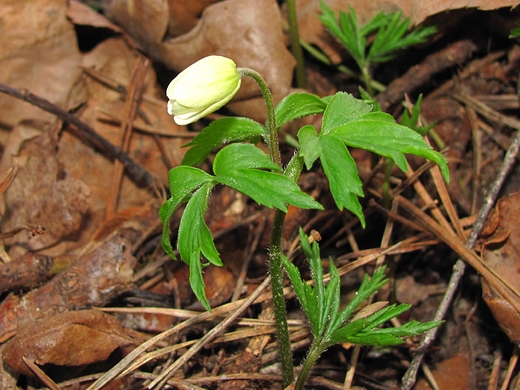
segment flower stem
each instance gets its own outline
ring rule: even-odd
[[[246,76],[252,78],[259,86],[266,104],[267,112],[266,132],[265,136],[267,145],[268,146],[272,161],[281,167],[281,157],[278,140],[278,133],[276,125],[274,106],[272,96],[272,94],[268,85],[261,75],[257,72],[248,68],[237,68],[241,76]]]
[[[294,382],[294,375],[292,355],[288,327],[284,293],[283,292],[283,282],[282,255],[281,248],[283,228],[286,213],[277,209],[274,216],[269,253],[269,268],[271,276],[271,286],[280,358],[282,368],[283,382],[284,388],[288,386]],[[282,167],[280,150],[278,140],[278,133],[276,125],[274,107],[271,92],[267,84],[260,74],[250,69],[244,68],[237,69],[241,75],[252,78],[259,86],[263,95],[266,104],[267,112],[266,132],[265,136],[267,145],[269,149],[272,161]],[[289,163],[292,172],[298,171],[294,164]],[[301,164],[297,177],[301,171],[303,163],[299,163]],[[292,174],[288,176],[294,179]]]

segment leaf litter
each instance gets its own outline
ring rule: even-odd
[[[177,2],[133,2],[117,0],[104,4],[107,17],[78,1],[28,1],[3,4],[0,84],[43,97],[94,129],[109,144],[124,148],[122,152],[104,146],[65,117],[56,116],[11,96],[0,94],[2,194],[0,230],[4,234],[1,258],[0,347],[5,365],[0,371],[1,388],[24,388],[23,376],[35,374],[27,360],[42,368],[65,388],[73,386],[94,362],[101,362],[119,348],[120,363],[111,371],[108,361],[95,372],[110,371],[98,384],[124,371],[126,378],[119,388],[149,380],[159,386],[169,380],[176,386],[273,388],[279,383],[273,326],[266,294],[260,296],[261,304],[242,306],[242,317],[222,323],[202,338],[212,349],[182,352],[206,333],[265,281],[266,246],[270,216],[227,188],[213,194],[208,222],[225,260],[225,268],[207,268],[204,277],[214,312],[198,314],[199,305],[192,298],[184,265],[168,261],[160,250],[157,210],[163,199],[168,169],[180,164],[193,133],[173,122],[166,112],[162,88],[173,75],[207,54],[224,55],[263,74],[278,101],[292,90],[294,62],[286,46],[283,8],[273,1],[242,0]],[[394,195],[404,191],[396,208],[382,215],[370,202],[365,211],[368,229],[361,230],[356,219],[345,213],[289,211],[291,223],[284,237],[289,251],[298,226],[319,230],[342,275],[346,302],[371,263],[378,259],[394,264],[397,280],[394,289],[381,292],[381,300],[411,301],[415,305],[409,317],[430,321],[446,288],[457,253],[480,273],[468,269],[436,346],[427,353],[434,370],[428,381],[441,384],[459,372],[461,387],[485,388],[496,382],[497,370],[506,372],[504,360],[518,355],[507,339],[518,341],[518,288],[514,277],[518,259],[514,248],[517,186],[516,169],[508,177],[494,216],[489,221],[475,252],[464,246],[481,205],[490,202],[487,189],[504,170],[500,165],[519,125],[514,112],[519,109],[516,87],[520,58],[516,40],[505,40],[504,30],[491,22],[514,26],[515,16],[497,9],[516,5],[506,1],[470,2],[423,2],[348,2],[365,21],[383,8],[400,9],[416,23],[432,21],[440,28],[434,43],[412,51],[412,55],[376,71],[389,86],[378,101],[397,116],[405,94],[425,93],[422,114],[426,122],[436,122],[434,130],[447,149],[452,179],[447,187],[434,177],[419,174],[431,168],[413,160],[409,177],[393,171]],[[368,388],[396,388],[420,340],[412,340],[404,347],[386,351],[369,350],[357,360],[352,360],[354,384]],[[319,1],[299,1],[301,39],[318,46],[337,64],[348,59],[319,23]],[[339,346],[325,355],[311,382],[312,387],[342,388],[346,373],[340,361],[351,359],[351,346]],[[356,83],[308,58],[309,92],[355,90]],[[259,93],[250,83],[225,110],[262,121],[266,118]],[[378,201],[382,174],[370,170],[369,155],[354,151],[365,185],[365,194]],[[319,171],[303,175],[301,184],[325,205],[331,202]],[[143,186],[133,175],[113,173],[116,159],[128,169],[137,165],[153,177],[153,185]],[[310,339],[296,308],[290,325],[294,344],[302,348]],[[464,29],[488,19],[493,46],[486,55],[487,38],[479,34],[464,39]],[[387,214],[394,222],[392,245],[381,239]],[[139,76],[133,71],[144,58],[155,62]],[[326,1],[333,10],[347,9],[345,1]],[[517,381],[517,372],[512,368],[504,381]],[[83,367],[75,375],[65,377],[71,367]],[[122,133],[130,121],[126,144]],[[130,116],[131,98],[138,102]],[[177,370],[189,361],[189,371]],[[220,382],[223,373],[233,382]],[[62,369],[48,371],[48,363]],[[90,309],[107,306],[107,312]],[[165,373],[157,377],[152,368]],[[81,386],[93,384],[90,377]],[[27,382],[40,386],[35,378]]]

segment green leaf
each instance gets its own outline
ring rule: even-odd
[[[381,63],[386,62],[392,59],[396,56],[398,51],[403,49],[426,41],[427,37],[436,32],[436,28],[432,26],[430,27],[420,26],[407,34],[409,27],[409,18],[404,19],[401,23],[402,13],[399,11],[386,15],[386,21],[381,25],[367,56],[367,61],[374,63]]]
[[[169,222],[174,213],[176,208],[172,199],[170,198],[164,202],[159,211],[160,220],[163,225],[163,229],[162,233],[161,244],[163,249],[166,253],[169,256],[173,259],[176,259],[173,248],[171,244],[170,235],[171,237],[171,231],[169,227]]]
[[[170,187],[170,191],[174,206],[177,207],[181,203],[187,201],[191,194],[193,192],[204,184],[214,180],[213,176],[212,176],[200,169],[187,166],[179,166],[170,170],[168,174],[168,179]]]
[[[338,92],[333,96],[324,113],[322,124],[321,134],[327,134],[338,127],[345,124],[353,122],[360,119],[371,111],[372,107],[371,105],[367,104],[360,100],[355,98],[350,94],[342,92]]]
[[[335,129],[332,133],[347,145],[371,151],[378,154],[385,156],[393,160],[400,169],[407,172],[407,162],[404,154],[406,153],[424,157],[438,164],[446,181],[449,181],[449,172],[446,159],[443,155],[431,148],[420,135],[408,128],[397,124],[390,115],[383,113],[369,113],[359,120],[342,125]]]
[[[311,125],[306,125],[299,130],[297,135],[298,139],[300,145],[299,154],[304,160],[307,169],[310,170],[312,166],[321,153],[320,148],[320,144],[318,135],[316,129]]]
[[[183,159],[182,164],[191,166],[202,162],[210,154],[212,150],[221,145],[233,142],[249,140],[261,136],[265,135],[265,129],[257,122],[247,118],[239,117],[227,117],[213,121],[210,125],[206,127],[190,142],[184,145],[183,147],[191,146]]]
[[[344,326],[337,329],[331,329],[330,336],[326,340],[326,342],[332,345],[338,343],[351,342],[351,337],[352,337],[358,334],[363,330],[366,325],[366,320],[362,318],[357,320],[350,322]]]
[[[287,212],[287,203],[302,208],[324,209],[321,205],[310,196],[301,191],[298,185],[289,178],[280,174],[262,169],[281,170],[265,153],[253,145],[249,144],[232,144],[222,149],[215,157],[213,168],[218,182],[229,186],[247,195],[260,204],[271,208],[275,207],[283,211]]]
[[[358,307],[369,297],[383,286],[387,281],[385,278],[385,267],[383,266],[376,271],[370,279],[366,274],[355,296],[343,310],[336,320],[330,324],[331,331],[327,334],[330,335],[335,330],[341,327]]]
[[[371,332],[369,333],[359,333],[355,335],[350,336],[346,342],[362,345],[381,346],[388,346],[399,345],[405,342],[400,338],[387,334],[380,334]]]
[[[161,207],[159,211],[160,219],[163,225],[163,229],[161,243],[164,250],[171,258],[176,259],[170,239],[171,232],[169,226],[169,222],[175,211],[181,203],[187,201],[191,196],[192,192],[204,184],[213,181],[213,177],[200,169],[189,167],[180,166],[170,170],[168,174],[170,187],[171,197]]]
[[[315,95],[307,93],[293,93],[283,98],[275,109],[275,113],[276,123],[278,127],[295,119],[310,115],[318,114],[322,114],[327,104],[322,99]]]
[[[320,334],[320,316],[321,310],[312,286],[302,279],[300,272],[297,267],[288,260],[286,256],[282,256],[282,260],[283,264],[295,293],[304,311],[309,322],[312,334],[316,337]]]
[[[422,136],[426,135],[435,125],[435,123],[432,123],[426,126],[418,126],[422,100],[422,94],[420,94],[418,98],[416,104],[412,105],[411,116],[408,111],[409,110],[404,110],[402,118],[402,125],[408,127]]]
[[[511,30],[509,37],[510,38],[514,38],[520,36],[520,27],[518,27]],[[518,26],[520,26],[520,21],[516,21],[515,24]]]
[[[361,206],[357,196],[363,197],[362,183],[359,177],[355,162],[343,142],[338,138],[332,135],[322,135],[319,140],[322,152],[320,158],[324,172],[329,182],[329,186],[337,207],[341,210],[345,208],[355,214],[360,220],[363,227],[365,226],[365,221]]]
[[[184,261],[190,265],[190,284],[196,296],[206,309],[209,310],[209,304],[205,295],[205,287],[202,275],[201,255],[203,255],[207,260],[216,265],[221,266],[222,262],[214,243],[211,233],[204,220],[204,216],[206,211],[210,193],[214,185],[213,181],[205,184],[196,191],[188,202],[181,218],[179,229],[178,244],[179,253]]]

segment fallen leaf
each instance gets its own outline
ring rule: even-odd
[[[81,60],[81,55],[77,46],[77,40],[73,25],[66,18],[66,3],[61,0],[28,0],[23,2],[10,0],[2,2],[2,17],[0,21],[0,28],[2,35],[0,42],[0,83],[16,88],[25,88],[63,108],[68,108],[68,100],[71,88],[81,71],[79,67]],[[33,119],[54,120],[53,116],[35,107],[6,95],[0,94],[0,112],[10,114],[2,116],[3,125],[14,126],[23,119]]]
[[[470,370],[468,357],[464,355],[458,355],[447,359],[437,364],[434,370],[432,370],[432,374],[436,382],[439,386],[439,389],[470,389]],[[430,385],[425,379],[421,379],[414,388],[416,390],[427,390],[432,389]]]
[[[518,291],[520,291],[520,281],[518,277],[520,270],[520,191],[499,200],[493,212],[489,217],[484,231],[488,234],[492,232],[491,236],[486,237],[483,243],[482,257],[496,273]],[[513,342],[520,342],[520,313],[512,307],[510,303],[505,299],[483,278],[481,282],[483,290],[483,297],[501,328]]]
[[[59,242],[66,237],[72,237],[79,228],[83,218],[90,205],[90,190],[82,181],[72,178],[63,178],[63,171],[57,156],[57,143],[50,128],[46,130],[40,136],[24,143],[16,156],[3,155],[6,160],[15,159],[19,166],[18,180],[14,181],[4,194],[4,203],[5,214],[0,224],[1,232],[8,232],[28,224],[35,224],[43,226],[47,233],[35,237],[25,234],[19,234],[5,240],[6,244],[11,246],[10,253],[13,258],[23,254],[28,250],[37,250],[49,247]]]
[[[27,376],[35,376],[24,362],[22,358],[31,359],[38,365],[51,364],[62,366],[76,366],[85,365],[104,360],[117,348],[136,344],[143,340],[135,339],[135,333],[130,333],[123,328],[120,322],[111,316],[98,310],[83,310],[63,313],[43,319],[30,322],[21,327],[16,335],[6,344],[2,354],[3,361],[12,369]]]

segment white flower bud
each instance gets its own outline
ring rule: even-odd
[[[182,125],[192,123],[217,110],[229,102],[239,89],[241,84],[241,79],[235,64],[231,59],[220,56],[208,56],[191,65],[179,74],[168,86],[166,93],[169,100],[167,105],[168,113],[174,116],[175,123]]]

